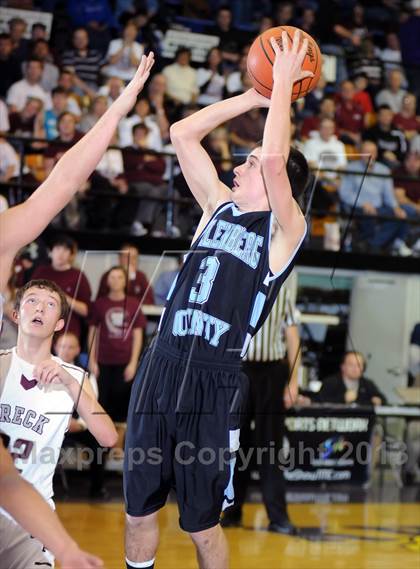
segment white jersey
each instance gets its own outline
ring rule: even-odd
[[[11,362],[0,398],[0,430],[10,437],[9,449],[14,459],[15,465],[25,479],[32,484],[41,495],[53,506],[53,477],[59,457],[63,439],[75,404],[64,385],[54,384],[41,389],[33,376],[34,366],[18,356],[13,347]],[[54,360],[58,362],[81,384],[85,373],[81,368],[66,363],[53,355]]]

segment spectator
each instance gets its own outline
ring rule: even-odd
[[[154,296],[156,305],[164,306],[166,302],[168,296],[172,285],[179,272],[180,269],[183,263],[183,256],[179,255],[177,258],[177,265],[178,265],[176,269],[164,271],[160,273],[154,285]]]
[[[233,186],[233,181],[232,158],[229,146],[229,136],[225,127],[219,125],[219,127],[210,132],[209,134],[203,142],[204,147],[210,156],[214,158],[214,162],[219,179],[229,187]]]
[[[399,40],[398,35],[395,31],[390,31],[386,33],[386,47],[380,51],[380,57],[384,63],[384,67],[387,72],[394,69],[402,70],[402,59]]]
[[[17,112],[22,110],[26,102],[29,97],[40,99],[43,103],[45,109],[51,108],[51,99],[50,94],[43,89],[41,85],[41,81],[43,70],[43,63],[37,60],[31,59],[27,61],[24,78],[21,80],[11,85],[7,93],[7,102],[9,106],[10,112]]]
[[[337,404],[348,404],[371,405],[375,406],[382,405],[386,405],[387,401],[385,397],[377,387],[373,381],[364,377],[366,365],[364,357],[360,352],[350,351],[344,354],[341,364],[339,373],[327,378],[323,380],[321,389],[316,396],[316,400],[321,402]]]
[[[344,13],[340,15],[339,21],[334,25],[333,29],[334,33],[338,36],[343,47],[353,50],[357,50],[362,44],[362,40],[366,38],[368,34],[368,30],[364,18],[364,7],[359,3],[354,5],[352,12],[352,16],[349,18],[347,14]]]
[[[332,172],[322,172],[318,175],[334,185],[338,185],[339,170],[344,169],[347,164],[346,152],[344,144],[338,140],[334,133],[335,127],[334,121],[328,118],[324,118],[320,122],[319,132],[315,132],[312,137],[305,142],[303,152],[309,164],[312,168],[327,168],[336,171]]]
[[[110,5],[108,0],[91,0],[87,2],[84,0],[67,0],[67,12],[72,22],[72,27],[83,27],[87,30],[92,48],[99,50],[103,55],[106,51],[111,38],[111,29],[116,27],[116,22]]]
[[[399,32],[399,37],[401,45],[401,50],[404,67],[409,84],[410,89],[419,99],[420,95],[420,76],[419,72],[420,64],[420,49],[418,39],[420,35],[420,7],[417,1],[413,1],[412,14],[401,24]]]
[[[27,23],[22,18],[16,17],[9,20],[9,31],[12,42],[13,50],[13,54],[20,64],[27,59],[29,52],[29,40],[24,37],[27,27]]]
[[[16,152],[12,146],[4,138],[0,137],[0,182],[3,183],[7,182],[13,178],[18,176],[20,168],[20,163],[19,158]]]
[[[238,154],[243,155],[248,154],[250,150],[252,150],[262,138],[264,130],[265,120],[264,116],[259,108],[255,108],[229,121],[228,126],[229,136],[232,147],[232,151],[233,155]]]
[[[140,300],[141,305],[145,304],[149,305],[154,303],[153,289],[149,283],[145,273],[138,268],[140,252],[136,245],[129,243],[123,244],[119,253],[118,260],[119,265],[123,267],[128,276],[128,279],[126,292],[128,296],[133,296]],[[108,288],[107,279],[109,271],[102,275],[99,286],[97,295],[97,299],[108,294]]]
[[[51,54],[48,41],[44,39],[39,39],[34,42],[31,56],[35,59],[37,59],[43,63],[43,71],[40,83],[43,88],[47,93],[57,86],[59,71],[56,65],[53,64],[53,58]],[[23,65],[23,70],[25,70],[25,62]]]
[[[162,72],[167,81],[167,95],[173,99],[176,104],[189,104],[195,101],[198,95],[197,76],[197,72],[190,64],[191,56],[191,52],[188,48],[180,47],[177,51],[175,57],[175,62],[163,68]]]
[[[283,1],[279,3],[275,15],[275,26],[292,25],[294,17],[294,6],[292,2]]]
[[[354,85],[351,81],[346,80],[341,83],[340,92],[337,97],[336,108],[336,125],[341,140],[346,143],[351,144],[357,144],[360,140],[360,135],[365,125],[365,115],[361,106],[354,101],[355,92]]]
[[[166,198],[168,194],[167,186],[163,179],[166,167],[164,158],[155,154],[143,152],[148,149],[150,131],[144,123],[138,123],[133,128],[133,145],[123,149],[124,173],[124,178],[128,184],[130,195],[136,196],[135,203],[140,199],[135,217],[131,227],[131,232],[137,236],[145,235],[149,230],[162,232],[164,223],[161,216],[166,205],[161,201],[150,200],[146,198]],[[126,222],[132,217],[134,203],[127,203]]]
[[[133,126],[140,124],[144,124],[147,128],[147,136],[145,144],[145,147],[158,152],[162,150],[162,141],[159,128],[152,116],[150,103],[148,99],[145,95],[141,95],[137,101],[132,115],[122,120],[119,125],[119,135],[120,145],[123,147],[131,146],[133,143]]]
[[[369,80],[365,73],[361,73],[354,78],[355,93],[353,98],[355,102],[362,108],[364,113],[367,118],[365,124],[370,121],[372,116],[374,112],[374,108],[370,94],[368,90],[369,86]]]
[[[154,114],[155,119],[160,131],[162,142],[169,142],[169,126],[178,119],[177,114],[177,107],[171,98],[167,96],[166,92],[167,82],[165,76],[161,73],[156,73],[147,84],[147,92],[151,107],[151,109]]]
[[[5,33],[0,33],[0,97],[5,97],[7,92],[11,85],[18,82],[22,76],[19,62],[13,53],[13,44],[10,35]]]
[[[68,98],[67,101],[67,106],[66,110],[70,112],[77,117],[81,117],[81,109],[80,105],[81,101],[81,97],[76,93],[77,86],[76,88],[77,78],[73,71],[67,69],[63,69],[60,73],[58,83],[58,87],[62,88],[66,93]]]
[[[351,162],[348,169],[359,172],[361,175],[345,175],[339,189],[339,193],[342,209],[349,214],[354,209],[355,214],[364,214],[369,217],[357,221],[358,235],[362,242],[358,244],[364,247],[367,242],[371,250],[375,252],[389,246],[395,252],[403,256],[410,255],[411,251],[404,242],[408,232],[407,225],[405,221],[406,213],[398,204],[394,190],[389,168],[377,161],[378,152],[376,144],[372,141],[367,140],[362,143],[360,160]],[[374,222],[376,216],[389,216],[395,219]],[[368,176],[369,173],[383,175],[380,177]]]
[[[304,116],[316,114],[319,112],[320,104],[324,97],[325,90],[326,86],[326,81],[322,73],[315,88],[302,99],[297,102],[295,107],[298,112]]]
[[[122,34],[122,38],[115,39],[110,42],[106,58],[107,65],[103,66],[102,73],[108,77],[117,77],[125,81],[129,81],[134,75],[144,51],[143,45],[135,41],[138,32],[137,27],[133,21],[128,21],[123,30]]]
[[[108,102],[106,96],[97,96],[91,103],[90,108],[88,113],[83,116],[79,124],[79,130],[83,133],[85,133],[91,129],[92,127],[106,111],[108,106]]]
[[[401,112],[394,115],[393,122],[393,126],[404,133],[405,138],[409,141],[420,131],[420,118],[416,114],[416,99],[414,94],[410,93],[406,93],[403,98],[402,103]]]
[[[43,115],[43,125],[44,137],[48,140],[52,140],[58,137],[57,123],[59,116],[67,110],[69,110],[69,98],[66,90],[61,87],[57,87],[52,90],[51,96],[52,100],[52,109],[44,110]]]
[[[17,289],[16,278],[15,265],[14,263],[10,276],[3,294],[4,303],[3,306],[3,314],[0,332],[0,349],[2,350],[11,348],[16,345],[17,339],[17,325],[14,316],[14,308]],[[0,207],[2,206],[1,202],[1,198],[6,199],[2,196],[0,196]]]
[[[385,105],[389,106],[394,113],[398,113],[401,111],[403,99],[407,91],[401,88],[403,79],[401,71],[397,69],[391,69],[388,74],[388,88],[381,90],[376,97],[375,103],[379,107]]]
[[[303,140],[309,138],[319,130],[320,124],[323,119],[329,119],[333,121],[335,126],[335,102],[333,98],[329,96],[325,96],[322,100],[320,104],[319,114],[315,116],[308,116],[304,118],[303,123],[301,129],[301,136]]]
[[[409,152],[406,156],[402,166],[394,170],[393,174],[396,197],[400,206],[410,218],[416,218],[420,222],[420,185],[419,181],[420,175],[420,154]],[[415,225],[411,227],[413,248],[416,253],[420,253],[420,238],[419,227]]]
[[[110,269],[107,277],[108,293],[94,302],[90,319],[89,338],[90,357],[89,368],[98,380],[99,396],[100,403],[116,424],[119,436],[119,440],[115,446],[122,453],[125,428],[122,424],[126,422],[132,382],[135,375],[143,343],[143,331],[146,326],[146,320],[140,309],[139,299],[126,295],[127,276],[125,269],[119,265]]]
[[[67,236],[63,235],[55,238],[51,247],[51,265],[41,265],[36,268],[32,274],[33,279],[47,279],[52,281],[62,288],[66,296],[71,310],[70,315],[65,327],[65,331],[74,333],[79,340],[81,339],[82,323],[88,314],[91,296],[91,290],[89,282],[87,278],[83,272],[73,266],[77,252],[77,246],[74,240]]]
[[[106,96],[108,100],[108,106],[110,106],[118,97],[121,93],[124,87],[124,81],[117,77],[111,77],[106,81],[105,85],[101,86],[98,91],[98,95],[102,96]]]
[[[36,22],[32,25],[31,30],[31,45],[33,46],[34,43],[39,40],[44,40],[48,41],[47,33],[47,29],[45,25],[40,22]]]
[[[377,55],[375,46],[371,38],[366,38],[362,41],[361,46],[349,60],[348,64],[352,76],[364,74],[368,77],[371,90],[376,93],[381,87],[383,79],[383,62]]]
[[[407,150],[407,144],[403,133],[399,130],[392,127],[392,124],[394,116],[393,112],[389,106],[383,105],[378,109],[377,118],[377,124],[363,133],[363,139],[374,141],[378,149],[378,159],[391,168],[396,166],[401,163]]]
[[[58,135],[56,139],[53,140],[44,153],[44,164],[46,178],[50,173],[54,166],[69,147],[76,143],[82,136],[82,134],[76,130],[76,118],[70,113],[66,111],[58,117],[57,124]]]
[[[200,105],[205,106],[221,100],[222,98],[225,85],[225,79],[221,69],[222,59],[220,48],[214,47],[207,53],[205,65],[197,70],[197,83],[200,93],[197,102]]]
[[[20,112],[13,112],[9,114],[10,126],[10,134],[13,134],[17,136],[32,137],[42,137],[43,133],[42,128],[42,119],[43,103],[39,98],[29,97],[26,102],[23,108]]]
[[[246,75],[247,77],[247,54],[242,54],[239,60],[237,69],[229,73],[226,78],[226,89],[228,94],[231,95],[237,94],[245,91],[245,86],[243,80]]]
[[[98,88],[100,69],[104,63],[103,58],[99,50],[89,48],[89,37],[86,29],[78,27],[74,30],[72,38],[73,49],[65,51],[62,58],[62,66],[72,68],[76,76],[77,82],[77,86],[80,88],[86,87],[95,92]]]
[[[222,59],[228,66],[238,62],[239,60],[242,42],[242,35],[240,31],[236,29],[233,25],[232,11],[228,5],[225,5],[218,8],[215,20],[215,26],[209,29],[209,34],[219,37],[220,40],[218,46],[221,52]]]

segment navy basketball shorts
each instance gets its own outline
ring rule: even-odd
[[[124,461],[124,491],[127,514],[136,517],[151,514],[164,506],[171,488],[175,490],[179,511],[179,524],[182,529],[189,532],[198,532],[218,525],[222,510],[233,504],[233,474],[236,457],[235,453],[239,447],[239,429],[241,416],[247,396],[248,380],[241,370],[240,360],[193,359],[159,340],[153,342],[144,355],[133,386],[129,408]]]

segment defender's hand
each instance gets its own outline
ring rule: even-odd
[[[154,55],[151,51],[148,56],[143,55],[138,68],[132,80],[128,84],[120,95],[116,100],[114,104],[116,110],[120,113],[122,117],[128,113],[134,105],[138,96],[150,74],[150,71],[154,63]]]

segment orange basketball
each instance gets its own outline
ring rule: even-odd
[[[247,68],[254,87],[259,93],[268,98],[272,97],[271,96],[273,82],[272,71],[272,66],[274,59],[274,51],[270,43],[270,38],[274,37],[282,49],[282,32],[286,30],[289,43],[289,47],[291,47],[294,35],[298,28],[291,26],[279,26],[267,30],[257,37],[254,41],[249,51],[247,58]],[[322,63],[322,57],[318,46],[314,39],[308,34],[300,29],[302,42],[304,38],[308,38],[308,46],[307,53],[303,62],[302,69],[312,71],[315,77],[310,77],[295,82],[292,93],[292,102],[304,96],[316,87],[320,76]]]

